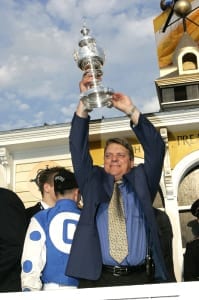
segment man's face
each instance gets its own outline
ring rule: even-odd
[[[123,146],[119,144],[115,143],[110,143],[112,144],[109,144],[104,155],[104,168],[106,172],[114,176],[116,181],[117,180],[121,179],[124,174],[128,173],[133,166],[133,160],[130,159],[129,153],[127,149]]]

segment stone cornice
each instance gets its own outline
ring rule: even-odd
[[[70,130],[70,122],[65,124],[61,124],[38,127],[28,128],[17,130],[6,131],[0,132],[0,147],[9,146],[14,146],[19,145],[22,147],[26,144],[31,144],[40,143],[40,146],[50,144],[55,145],[61,143],[65,143],[69,136]],[[170,112],[160,112],[148,114],[144,115],[153,123],[156,128],[166,127],[169,132],[175,132],[185,130],[198,130],[199,126],[199,108],[197,109],[176,111]],[[129,118],[125,117],[120,117],[116,118],[112,118],[99,120],[92,120],[90,123],[90,140],[97,140],[102,137],[102,135],[106,136],[115,134],[122,135],[127,135],[131,133]]]

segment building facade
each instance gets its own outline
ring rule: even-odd
[[[154,206],[166,211],[171,221],[174,236],[173,241],[173,251],[174,267],[177,281],[183,281],[183,255],[186,243],[194,237],[194,221],[190,211],[190,206],[199,196],[199,49],[198,44],[186,31],[182,33],[169,64],[160,65],[160,77],[155,80],[160,107],[160,112],[146,114],[147,118],[153,123],[164,139],[166,147],[166,152],[160,185],[162,194],[158,193],[155,200]],[[41,197],[34,180],[39,169],[56,165],[60,165],[72,169],[71,158],[69,148],[69,141],[70,123],[66,124],[48,125],[32,128],[0,132],[0,186],[14,190],[23,201],[26,207],[34,205]],[[107,138],[115,136],[127,138],[132,144],[135,155],[135,165],[143,161],[143,149],[130,129],[128,117],[124,117],[94,120],[90,124],[90,140],[91,154],[95,164],[103,165],[103,147]]]

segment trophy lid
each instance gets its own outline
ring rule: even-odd
[[[104,64],[105,56],[103,49],[96,45],[96,42],[94,38],[89,35],[90,30],[84,25],[80,32],[83,36],[83,37],[79,42],[79,50],[74,53],[74,58],[78,64],[78,65],[80,69],[84,70],[87,65],[93,64],[96,66],[93,68],[100,68],[100,64],[101,66]]]
[[[82,40],[79,41],[79,45],[80,47],[87,46],[89,44],[93,44],[91,43],[95,44],[96,43],[94,38],[88,35],[88,33],[91,31],[84,25],[80,32],[81,32],[83,36]]]

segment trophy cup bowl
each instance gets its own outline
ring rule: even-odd
[[[74,52],[74,58],[78,66],[84,73],[84,75],[88,73],[92,76],[92,81],[87,91],[80,94],[80,99],[84,104],[86,111],[91,111],[95,108],[104,107],[102,106],[112,107],[112,94],[114,93],[113,89],[103,86],[101,80],[103,74],[102,67],[104,65],[105,57],[104,51],[98,46],[97,46],[94,38],[88,35],[90,30],[84,26],[83,27],[80,32],[82,33],[83,37],[79,42],[79,50]]]

